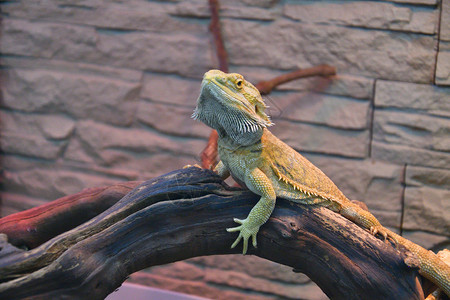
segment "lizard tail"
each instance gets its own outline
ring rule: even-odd
[[[450,297],[450,265],[445,262],[438,257],[433,251],[427,250],[416,244],[393,232],[389,231],[389,236],[390,236],[396,239],[398,243],[403,245],[410,251],[416,255],[419,261],[419,273],[426,278],[432,282],[444,291],[446,295]]]
[[[433,252],[425,249],[418,245],[389,230],[382,226],[376,218],[368,211],[363,209],[352,202],[348,201],[337,211],[342,215],[348,219],[370,230],[372,234],[376,235],[378,233],[387,238],[393,239],[395,242],[404,246],[410,251],[415,254],[418,259],[419,265],[419,273],[426,278],[435,284],[450,297],[450,264],[445,263],[450,260],[445,261],[441,259]]]

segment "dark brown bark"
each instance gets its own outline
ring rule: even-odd
[[[203,255],[239,253],[243,249],[241,244],[235,249],[229,248],[237,234],[227,233],[225,228],[234,226],[233,217],[244,218],[259,198],[251,192],[227,187],[214,172],[193,167],[176,171],[143,183],[111,207],[91,220],[57,237],[30,251],[0,251],[0,277],[4,282],[0,286],[0,299],[18,299],[32,296],[36,298],[101,299],[119,287],[129,274],[148,267]],[[404,254],[342,217],[322,207],[302,206],[279,198],[275,210],[270,219],[261,229],[258,235],[258,249],[250,247],[250,253],[294,268],[306,274],[319,285],[331,299],[423,299],[420,278],[416,269],[408,268],[403,261]]]

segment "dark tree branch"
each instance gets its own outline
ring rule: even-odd
[[[87,222],[29,251],[11,251],[0,257],[0,277],[4,282],[0,286],[0,299],[18,299],[32,296],[38,298],[101,299],[119,287],[129,274],[148,267],[204,255],[240,253],[241,245],[235,249],[229,248],[236,236],[225,231],[225,228],[234,226],[233,217],[244,218],[259,198],[248,191],[233,189],[225,186],[218,176],[207,170],[189,168],[176,171],[143,183],[110,208]],[[390,244],[383,242],[344,218],[324,208],[299,205],[279,198],[274,213],[258,234],[258,249],[251,248],[249,253],[290,266],[304,273],[317,283],[331,299],[423,299],[420,279],[417,270],[407,267],[404,262],[405,253],[397,251]]]
[[[259,90],[262,95],[266,95],[270,93],[273,89],[279,85],[298,79],[303,78],[315,76],[322,76],[326,77],[329,76],[336,75],[336,68],[328,65],[320,65],[309,68],[297,70],[289,73],[278,76],[270,80],[266,81],[261,81],[257,83],[255,87]]]
[[[76,194],[63,197],[44,205],[4,217],[0,219],[0,232],[7,234],[9,243],[17,247],[32,249],[52,238],[85,222],[102,212],[114,204],[141,182],[131,182],[121,183],[107,187],[90,188]]]
[[[215,167],[217,163],[218,151],[218,133],[216,130],[212,130],[209,137],[207,145],[203,150],[200,155],[203,168],[211,170]]]

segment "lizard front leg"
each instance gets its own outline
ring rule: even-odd
[[[228,232],[234,232],[239,231],[239,236],[232,245],[231,248],[233,248],[243,239],[243,254],[246,254],[248,246],[248,239],[252,236],[252,243],[255,248],[257,247],[257,243],[256,236],[261,225],[262,225],[268,220],[274,209],[276,200],[276,196],[275,191],[270,180],[260,169],[256,168],[246,174],[245,182],[246,186],[253,192],[261,196],[260,200],[258,202],[252,209],[246,219],[243,220],[235,218],[234,221],[241,225],[237,227],[227,229]]]

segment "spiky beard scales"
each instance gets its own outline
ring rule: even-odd
[[[203,84],[200,95],[197,101],[197,105],[192,116],[191,117],[204,123],[208,126],[218,131],[220,139],[229,137],[233,142],[239,145],[245,146],[253,144],[262,137],[263,129],[267,126],[260,121],[248,115],[244,112],[225,103],[229,97],[226,93],[219,89],[213,89],[207,84]],[[220,92],[220,96],[216,94]]]

